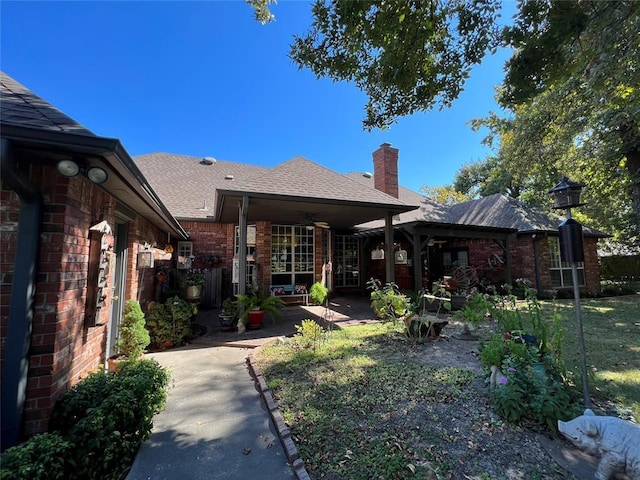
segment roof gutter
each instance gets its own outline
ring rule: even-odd
[[[19,439],[26,393],[31,335],[33,321],[42,209],[42,198],[39,191],[16,171],[12,162],[12,154],[10,140],[1,137],[0,161],[2,174],[2,182],[15,192],[21,200],[9,311],[3,369],[1,383],[1,444],[3,449],[16,445]]]
[[[8,138],[17,143],[36,144],[40,147],[49,147],[53,150],[71,150],[84,154],[98,156],[104,158],[111,167],[117,170],[120,176],[138,196],[151,207],[173,233],[183,239],[188,238],[188,234],[160,200],[126,150],[118,139],[38,129],[2,124],[2,136]],[[134,183],[128,182],[124,176],[128,173]]]

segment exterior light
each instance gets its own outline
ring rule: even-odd
[[[108,174],[105,170],[99,167],[90,167],[87,171],[87,176],[89,180],[96,184],[101,184],[105,183],[108,178]]]
[[[67,177],[73,177],[77,175],[80,171],[80,167],[75,161],[68,159],[64,160],[58,161],[57,168],[58,172],[63,175]]]
[[[586,353],[581,309],[577,263],[584,261],[582,230],[581,225],[571,218],[571,208],[583,205],[580,201],[580,197],[584,184],[572,182],[565,176],[560,183],[548,192],[554,196],[554,209],[562,209],[566,210],[567,219],[558,228],[559,233],[561,260],[571,265],[574,301],[578,331],[578,338],[581,360],[581,375],[583,395],[585,408],[591,408],[591,402],[589,394]]]
[[[108,178],[108,174],[105,169],[98,167],[90,167],[87,169],[86,167],[71,159],[59,160],[56,167],[58,172],[62,175],[68,177],[75,177],[81,172],[83,172],[91,182],[99,185],[105,183]]]
[[[580,198],[584,184],[570,181],[567,177],[564,177],[559,184],[548,192],[553,195],[554,201],[553,209],[567,209],[584,205],[584,203],[580,203]]]

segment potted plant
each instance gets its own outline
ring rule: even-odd
[[[204,275],[200,274],[192,274],[187,277],[183,280],[182,285],[185,290],[185,295],[188,300],[194,300],[199,299],[201,295],[201,291],[204,286],[206,282]]]
[[[257,329],[262,327],[265,313],[269,313],[275,321],[281,318],[280,309],[284,307],[285,303],[280,297],[274,296],[268,296],[263,293],[262,289],[258,287],[248,294],[237,294],[237,304],[242,310],[240,320],[243,325],[250,329]]]
[[[483,319],[486,319],[493,304],[483,294],[475,290],[467,300],[462,309],[456,312],[456,317],[457,317],[465,321],[463,331],[457,338],[464,340],[475,340],[479,338],[476,335],[472,334],[469,327],[471,324],[476,330]]]
[[[310,289],[309,295],[311,302],[317,305],[324,305],[326,299],[328,295],[328,289],[323,284],[319,282],[315,282]]]
[[[237,316],[238,310],[238,306],[237,302],[231,297],[227,297],[222,304],[222,310],[218,316],[220,320],[221,328],[222,331],[228,331],[232,330]]]

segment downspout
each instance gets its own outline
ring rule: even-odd
[[[29,352],[34,311],[36,280],[38,268],[39,242],[41,224],[42,198],[35,186],[13,169],[10,140],[1,138],[0,160],[3,184],[16,192],[21,202],[18,225],[18,232],[15,256],[4,357],[4,366],[1,382],[1,446],[3,451],[19,442],[28,376]]]

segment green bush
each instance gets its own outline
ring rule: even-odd
[[[144,349],[150,344],[150,337],[148,332],[145,327],[145,317],[139,303],[135,300],[128,300],[125,304],[122,323],[120,324],[119,337],[117,343],[119,352],[129,358],[135,359],[140,357],[144,353]]]
[[[5,480],[53,480],[70,478],[70,465],[65,461],[71,454],[72,445],[57,433],[42,433],[34,436],[22,444],[7,449],[0,457],[0,479]]]
[[[505,341],[502,334],[494,334],[488,340],[481,343],[479,350],[479,356],[482,366],[489,371],[492,365],[500,366],[507,352],[506,342]]]
[[[176,346],[184,345],[193,335],[191,318],[196,315],[198,311],[196,304],[185,300],[177,296],[174,296],[167,299],[165,303],[156,303],[149,307],[146,318],[146,324],[149,332],[151,343],[155,348],[165,348],[167,345]]]
[[[395,320],[402,317],[409,311],[410,303],[410,299],[400,292],[396,284],[392,282],[388,282],[383,288],[378,280],[371,278],[367,283],[368,289],[372,290],[370,297],[371,305],[377,317],[384,320]]]
[[[546,429],[554,434],[557,430],[557,420],[566,421],[580,414],[580,408],[575,389],[564,384],[561,376],[555,373],[550,361],[534,366],[527,361],[510,357],[502,364],[503,372],[507,380],[493,391],[494,408],[506,420],[512,423],[529,423],[532,428]]]
[[[143,359],[123,361],[115,372],[98,371],[91,374],[64,394],[56,404],[50,422],[50,429],[60,435],[73,446],[68,462],[72,465],[73,475],[68,477],[82,479],[118,478],[130,467],[141,444],[151,433],[153,415],[164,408],[169,375],[155,360]]]
[[[323,284],[319,282],[315,282],[310,288],[309,295],[311,302],[317,305],[323,305],[326,299],[328,294],[328,290]]]

